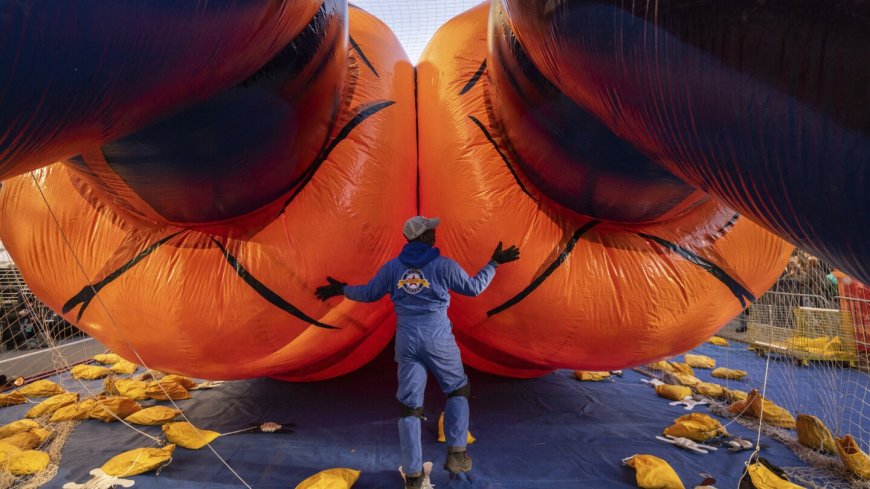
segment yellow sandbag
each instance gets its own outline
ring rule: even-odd
[[[20,432],[29,431],[34,428],[39,428],[40,426],[37,422],[30,419],[22,419],[7,424],[0,427],[0,439],[2,439]]]
[[[101,399],[95,403],[89,413],[89,417],[93,419],[98,419],[104,422],[113,422],[120,418],[122,419],[142,409],[141,405],[131,399],[119,397],[109,397]]]
[[[116,379],[114,382],[114,388],[118,395],[134,400],[140,400],[147,399],[146,390],[148,383],[143,381],[131,379]]]
[[[39,446],[45,443],[46,440],[51,437],[55,433],[52,431],[42,427],[37,428],[33,428],[30,432],[37,435],[40,439]]]
[[[438,424],[438,436],[437,441],[442,443],[446,443],[446,437],[444,431],[444,412],[442,412],[439,417]],[[473,444],[476,440],[476,439],[468,430],[467,435],[467,444],[469,445]]]
[[[805,337],[793,337],[786,340],[784,345],[788,348],[793,350],[811,352],[820,355],[833,355],[842,350],[842,342],[839,336],[832,337],[822,336],[813,338]]]
[[[692,386],[696,385],[702,381],[693,375],[677,372],[667,372],[663,375],[662,379],[666,384],[677,385]]]
[[[761,417],[764,422],[773,426],[791,429],[796,428],[796,420],[787,410],[764,398],[754,388],[747,396],[745,400],[735,402],[727,409],[732,413],[738,414],[742,413],[752,415],[756,417]]]
[[[89,398],[76,403],[61,407],[53,413],[50,419],[51,422],[67,421],[72,420],[84,420],[89,418],[91,410],[92,410],[98,401],[94,398]]]
[[[727,410],[731,413],[739,415],[743,414],[752,415],[753,413],[750,409],[750,401],[756,400],[755,396],[758,392],[756,390],[752,390],[745,398],[732,402],[732,404],[728,406]],[[753,396],[750,400],[750,395]]]
[[[162,428],[167,441],[189,449],[200,449],[221,435],[214,431],[199,429],[188,422],[183,421],[164,424]]]
[[[197,383],[188,377],[183,376],[175,374],[166,375],[159,380],[161,382],[174,382],[189,390],[196,387]]]
[[[146,397],[157,400],[178,400],[191,398],[188,390],[178,383],[173,381],[165,381],[161,379],[160,381],[152,382],[148,383],[145,392]]]
[[[724,435],[727,433],[725,429],[718,420],[708,415],[701,413],[691,413],[675,419],[674,424],[664,429],[662,433],[676,437],[682,437],[690,439],[697,442],[702,442],[714,437]]]
[[[26,450],[12,456],[9,462],[8,469],[14,476],[23,476],[37,473],[45,469],[51,461],[47,453],[35,450]]]
[[[781,478],[763,464],[756,462],[746,467],[751,481],[756,489],[806,489],[801,486],[792,483]]]
[[[634,455],[623,462],[636,470],[636,479],[638,487],[644,489],[685,489],[685,488],[679,477],[671,466],[663,459],[650,455]]]
[[[154,370],[149,369],[135,378],[138,380],[147,381],[153,381],[158,380],[165,376],[166,374],[160,371]]]
[[[824,336],[811,338],[807,337],[792,337],[785,341],[785,347],[790,349],[809,353],[816,357],[829,357],[842,353],[842,340],[837,336],[832,337]]]
[[[763,421],[768,424],[779,427],[790,429],[795,429],[796,425],[796,421],[793,415],[786,409],[766,399],[762,399],[763,411]],[[756,417],[760,416],[757,412]]]
[[[676,401],[679,401],[691,396],[692,392],[689,387],[665,384],[655,386],[656,393],[661,397]]]
[[[599,381],[607,379],[611,377],[610,372],[598,371],[578,371],[573,372],[574,377],[578,380],[583,381]]]
[[[748,371],[745,371],[721,367],[713,370],[711,373],[712,377],[734,380],[739,380],[748,375]]]
[[[730,389],[724,388],[726,400],[727,399],[732,402],[744,400],[748,398],[748,393],[740,390]]]
[[[125,378],[118,378],[114,375],[110,375],[105,378],[103,388],[103,393],[108,396],[118,396],[127,397],[136,400],[146,399],[145,390],[147,383],[142,381]]]
[[[20,432],[2,439],[1,441],[6,444],[11,445],[21,450],[28,450],[39,447],[44,439],[40,433],[33,432],[36,430],[42,430],[44,433],[48,431],[41,428],[34,428],[33,430]]]
[[[820,347],[826,354],[835,354],[843,351],[842,339],[838,336],[831,338],[828,342],[824,343],[824,345]]]
[[[23,404],[27,402],[27,398],[16,390],[8,394],[0,394],[0,407],[6,407]]]
[[[22,395],[29,398],[48,397],[63,393],[66,391],[59,385],[47,379],[42,379],[29,384],[25,385],[18,389],[18,392]]]
[[[716,360],[708,356],[703,355],[689,354],[685,354],[685,363],[691,367],[695,368],[706,369],[710,369],[715,368]]]
[[[125,360],[121,360],[110,367],[111,372],[125,375],[132,374],[138,369],[138,365],[132,362]]]
[[[815,450],[822,451],[826,451],[830,453],[837,453],[837,449],[832,434],[820,419],[814,416],[806,414],[799,414],[797,418],[796,425],[798,440],[801,444]]]
[[[721,385],[714,383],[700,382],[692,387],[697,391],[697,393],[711,398],[718,399],[725,397],[726,395],[725,389]]]
[[[708,343],[719,346],[729,346],[729,342],[725,339],[721,337],[717,336],[713,336],[707,340],[707,344]]]
[[[83,380],[96,380],[105,377],[112,372],[107,368],[102,366],[88,365],[81,364],[75,366],[70,369],[70,373],[74,379]]]
[[[670,362],[671,367],[673,368],[675,372],[690,375],[694,375],[694,371],[691,366],[685,363],[675,362]]]
[[[844,437],[836,439],[836,446],[837,452],[847,469],[852,473],[862,479],[870,479],[870,457],[861,450],[851,435],[845,435]]]
[[[832,357],[842,354],[842,351],[838,349],[818,348],[807,348],[806,352],[811,354],[814,357],[821,357],[825,358]]]
[[[119,355],[112,353],[106,354],[97,354],[93,356],[93,359],[100,364],[109,365],[115,364],[123,360]]]
[[[28,410],[25,416],[29,418],[36,418],[45,415],[49,415],[53,413],[58,409],[64,406],[72,404],[78,401],[79,394],[67,392],[50,397]]]
[[[332,468],[327,469],[307,478],[297,485],[295,489],[350,489],[358,479],[361,471],[347,468]]]
[[[681,384],[689,386],[695,386],[701,383],[701,379],[698,378],[693,375],[686,374],[682,374],[678,372],[672,374],[679,380]]]
[[[648,369],[656,371],[673,372],[674,369],[669,362],[665,361],[654,362],[646,365]]]
[[[152,406],[141,410],[126,417],[125,421],[136,424],[153,426],[156,425],[161,425],[172,420],[182,412],[180,410],[164,406]]]
[[[109,375],[104,379],[103,386],[103,394],[107,396],[115,396],[120,395],[115,385],[116,379],[115,375]]]
[[[121,453],[112,458],[104,464],[101,468],[107,475],[118,477],[126,477],[141,474],[158,468],[167,463],[171,460],[175,445],[170,444],[162,448],[140,448]]]
[[[8,463],[14,455],[20,453],[22,450],[16,446],[1,440],[0,441],[0,467],[7,465]]]

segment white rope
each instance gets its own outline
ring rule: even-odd
[[[88,284],[92,282],[75,252],[59,221],[53,211],[34,173],[30,171],[30,176],[37,188],[67,248],[73,257],[80,272]],[[128,337],[118,325],[111,312],[94,288],[94,297],[107,315],[114,329],[134,354],[144,368],[151,370]],[[233,469],[227,461],[212,447],[210,442],[206,444],[211,451],[236,478],[247,488],[252,488],[237,471]],[[180,411],[183,419],[190,423],[189,419],[171,397],[160,382],[156,382],[173,406]],[[112,412],[106,409],[117,419],[128,427],[152,440],[159,439],[141,431],[117,416]],[[86,390],[90,390],[85,386]]]

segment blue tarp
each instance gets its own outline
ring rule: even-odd
[[[623,458],[642,452],[667,459],[689,488],[701,482],[700,472],[714,475],[720,488],[736,487],[749,452],[731,453],[724,448],[706,455],[685,451],[654,439],[675,418],[689,412],[657,396],[636,371],[626,370],[623,377],[603,382],[578,382],[564,369],[539,379],[525,380],[507,379],[469,370],[472,388],[470,432],[480,440],[469,448],[475,464],[470,475],[451,480],[442,468],[445,446],[436,441],[437,418],[445,399],[433,381],[429,382],[423,436],[424,458],[435,463],[432,481],[438,489],[475,488],[538,489],[635,487],[633,470],[620,464]],[[211,447],[253,488],[292,488],[306,477],[329,467],[349,467],[363,471],[355,489],[401,488],[396,421],[400,406],[394,399],[396,384],[391,348],[369,365],[349,375],[324,382],[296,384],[263,379],[227,382],[216,389],[192,392],[192,399],[177,402],[195,426],[224,433],[267,421],[296,424],[293,434],[248,433],[218,437]],[[65,482],[89,480],[88,472],[121,451],[152,445],[150,440],[121,424],[89,420],[78,426],[64,447],[58,476],[45,487],[61,487]],[[139,489],[245,487],[208,447],[195,451],[177,447],[172,462],[157,475],[153,473],[133,477]],[[720,366],[751,369],[750,380],[727,382],[733,388],[748,390],[761,385],[765,361],[738,344],[730,347],[702,346],[696,351],[717,358]],[[762,455],[778,465],[789,467],[805,465],[780,443],[764,437]],[[824,399],[826,394],[810,394],[821,381],[810,377],[829,375],[818,369],[799,370],[801,391],[807,393],[807,410]],[[101,381],[78,383],[65,374],[54,380],[72,390],[100,391]],[[30,406],[16,406],[0,410],[0,425],[20,418]],[[767,396],[777,402],[778,391],[794,391],[796,387],[776,387],[779,380],[771,378]],[[755,440],[755,433],[733,422],[727,428],[730,433]],[[149,434],[160,435],[160,427],[138,427]],[[843,368],[842,375],[860,375],[866,383],[866,375]],[[711,381],[708,371],[698,370],[697,377]],[[772,376],[785,369],[771,368]],[[695,412],[709,412],[702,405]]]

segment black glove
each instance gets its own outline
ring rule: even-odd
[[[513,245],[507,249],[502,250],[502,242],[499,242],[492,256],[492,260],[498,264],[502,264],[514,261],[519,259],[520,251],[515,245]]]
[[[315,294],[322,302],[332,297],[340,295],[344,295],[344,287],[347,283],[340,282],[331,277],[327,277],[328,285],[322,286],[317,288]]]

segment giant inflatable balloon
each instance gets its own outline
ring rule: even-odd
[[[0,179],[78,154],[84,147],[100,145],[171,114],[202,102],[250,77],[281,52],[307,26],[322,2],[314,1],[255,2],[231,1],[142,6],[131,2],[104,2],[89,0],[81,2],[53,2],[50,7],[33,2],[2,1],[0,59],[4,65],[0,75],[4,111],[0,112]]]
[[[389,28],[369,14],[342,1],[222,2],[201,5],[71,2],[49,12],[18,2],[0,20],[12,41],[0,46],[4,108],[0,116],[0,236],[33,291],[56,311],[124,356],[158,369],[209,378],[271,377],[311,381],[340,375],[363,365],[385,347],[395,332],[390,303],[359,304],[340,298],[320,304],[312,292],[328,274],[361,284],[402,247],[401,222],[417,213],[443,217],[438,246],[472,272],[484,264],[497,240],[519,244],[524,259],[500,268],[493,284],[478,298],[456,297],[450,313],[465,361],[483,370],[518,377],[538,376],[559,368],[608,369],[642,364],[688,350],[703,341],[766,290],[783,270],[792,246],[766,229],[818,252],[860,277],[869,252],[863,227],[843,234],[849,213],[866,222],[867,117],[858,83],[864,71],[842,61],[863,49],[856,39],[862,15],[837,2],[809,29],[807,10],[699,2],[648,9],[623,2],[493,0],[442,25],[414,70]],[[812,56],[797,56],[798,43],[783,43],[777,63],[752,47],[772,47],[762,32],[799,32],[806,37]],[[827,201],[805,191],[814,184],[838,196]]]
[[[688,2],[669,1],[640,2],[573,0],[540,1],[498,0],[493,2],[489,38],[493,49],[487,61],[512,57],[512,76],[504,82],[523,86],[545,80],[556,92],[533,96],[545,107],[536,118],[547,117],[552,127],[565,126],[577,109],[688,184],[717,197],[759,224],[866,282],[870,280],[870,194],[866,190],[870,184],[870,44],[867,32],[870,4],[848,0],[806,3],[708,0]]]
[[[456,297],[453,307],[455,334],[468,364],[493,373],[524,377],[539,375],[558,367],[582,366],[594,370],[613,369],[688,350],[705,340],[770,286],[781,272],[792,247],[722,203],[685,184],[618,137],[542,77],[532,77],[529,64],[507,27],[502,6],[484,4],[449,22],[434,37],[418,65],[421,183],[421,207],[424,213],[443,217],[444,251],[470,265],[485,260],[487,249],[478,245],[496,238],[520,245],[524,257],[515,265],[500,267],[491,291],[478,298]],[[490,20],[489,36],[481,36]]]
[[[154,368],[210,378],[240,378],[264,375],[297,380],[323,379],[355,370],[377,355],[393,337],[394,324],[389,303],[323,305],[312,292],[327,273],[360,282],[374,274],[381,262],[394,256],[405,242],[399,230],[406,217],[416,212],[416,156],[413,69],[397,40],[380,20],[338,1],[326,0],[308,18],[308,23],[278,53],[240,83],[100,146],[80,146],[78,156],[4,182],[0,197],[0,236],[33,291],[49,305],[122,356]],[[152,6],[140,17],[165,22],[164,6]],[[184,79],[185,65],[165,67]],[[307,2],[291,2],[276,10],[281,11]],[[227,2],[228,17],[235,2]]]

